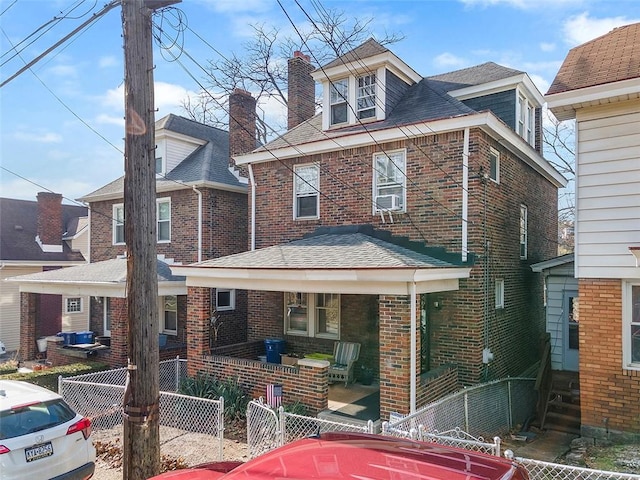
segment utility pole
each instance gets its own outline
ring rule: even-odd
[[[123,403],[124,415],[124,447],[123,472],[124,480],[143,480],[158,474],[160,469],[159,408],[159,336],[157,263],[156,244],[157,240],[156,205],[153,56],[152,37],[152,10],[176,3],[180,0],[122,0],[122,16],[125,63],[125,173],[124,184],[125,238],[127,251],[128,373]]]

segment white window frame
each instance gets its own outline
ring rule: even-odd
[[[65,297],[65,314],[76,314],[83,313],[83,298],[80,296],[75,296],[71,297]],[[77,305],[77,310],[76,307],[69,308],[73,305]]]
[[[407,165],[405,149],[386,152],[379,152],[374,154],[372,162],[373,178],[373,213],[376,214],[382,211],[386,211],[389,209],[380,208],[377,203],[378,196],[396,193],[388,193],[400,188],[401,192],[397,194],[399,199],[399,207],[395,210],[402,212],[406,211],[406,181],[407,177],[406,172]],[[377,167],[377,160],[382,157],[387,157],[391,163],[390,168],[397,170],[400,177],[400,181],[392,182],[386,182],[382,183],[380,180],[381,173]],[[398,166],[402,162],[402,169]]]
[[[157,232],[157,243],[171,243],[171,199],[172,198],[168,197],[156,199],[156,210]],[[160,219],[160,206],[163,204],[168,204],[169,212],[169,219]],[[160,228],[162,222],[168,224],[168,238],[160,239]]]
[[[519,91],[516,106],[516,132],[529,144],[535,148],[535,107],[523,92]]]
[[[623,281],[622,286],[622,344],[623,369],[630,370],[640,370],[640,352],[637,360],[634,361],[632,354],[632,343],[634,340],[631,334],[631,328],[636,326],[640,329],[640,282],[636,281]],[[638,297],[638,304],[633,306],[633,290],[637,289],[636,293]],[[633,316],[636,316],[635,322]]]
[[[489,178],[496,183],[500,184],[500,152],[491,146],[489,156]],[[493,174],[492,169],[492,157],[496,158],[495,159],[495,175]]]
[[[306,308],[307,312],[306,317],[306,331],[298,329],[291,329],[289,319],[290,319],[291,309],[296,304],[287,304],[287,293],[284,294],[284,334],[291,335],[321,338],[339,340],[341,327],[341,295],[333,293],[328,295],[337,295],[337,313],[338,319],[337,330],[337,334],[318,332],[319,324],[318,317],[318,313],[323,307],[318,306],[318,294],[314,293],[287,292],[295,294],[300,300],[300,306],[306,300]]]
[[[315,164],[294,165],[293,182],[293,216],[294,220],[301,219],[318,219],[320,216],[320,172],[319,165]],[[316,214],[309,216],[298,215],[299,211],[298,204],[298,199],[312,197],[316,196]],[[314,179],[308,178],[303,174],[303,170],[315,171],[315,185],[313,185]]]
[[[103,335],[107,336],[111,336],[111,327],[112,321],[110,311],[110,297],[103,297]]]
[[[377,95],[377,90],[376,73],[372,72],[365,75],[360,76],[356,78],[356,117],[360,120],[376,119],[377,115],[376,103]],[[373,100],[373,105],[369,104],[371,99]],[[361,105],[362,100],[365,105]]]
[[[504,296],[505,292],[504,288],[505,284],[504,283],[504,279],[500,278],[495,278],[495,309],[505,309]]]
[[[164,158],[161,156],[157,157],[155,157],[155,171],[156,175],[161,176],[165,175],[165,165]]]
[[[336,125],[343,125],[349,123],[349,110],[348,106],[349,102],[349,77],[345,77],[331,82],[329,82],[329,125],[333,126]],[[344,121],[334,121],[333,110],[334,112],[334,106],[339,107],[345,106],[345,117]],[[344,92],[340,91],[344,87]]]
[[[124,204],[120,203],[121,204],[114,204],[112,207],[112,241],[113,245],[121,245],[125,244],[125,220],[126,222],[125,215]],[[118,237],[118,230],[120,227],[122,230],[122,240],[120,241]],[[121,209],[122,213],[122,219],[121,222],[118,213]]]
[[[216,311],[230,311],[235,310],[235,305],[236,291],[235,289],[221,288],[217,288],[215,297],[216,299]],[[222,305],[220,301],[219,294],[222,293],[229,293],[229,305]]]
[[[528,258],[528,209],[526,205],[522,204],[520,205],[519,224],[519,235],[520,257],[523,260]]]
[[[159,311],[161,315],[161,333],[173,335],[177,335],[178,321],[178,297],[175,295],[168,295],[166,296],[159,297],[160,300]],[[173,310],[166,309],[167,301],[166,302],[167,297],[175,298],[175,321],[176,327],[175,329],[167,328],[166,322],[167,318],[166,316],[167,312],[173,312]]]

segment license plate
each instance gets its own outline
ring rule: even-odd
[[[53,448],[51,442],[39,445],[26,449],[25,450],[26,462],[30,462],[53,455]]]

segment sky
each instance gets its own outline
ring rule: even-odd
[[[156,121],[170,113],[187,116],[182,106],[186,99],[196,97],[207,80],[202,67],[223,57],[244,56],[244,47],[253,35],[252,23],[277,30],[280,35],[297,35],[289,19],[300,29],[308,28],[305,12],[313,16],[319,6],[342,11],[347,19],[370,19],[369,27],[375,39],[392,33],[404,38],[388,48],[424,77],[492,61],[528,73],[543,95],[547,91],[568,51],[621,25],[640,22],[640,2],[635,0],[594,1],[590,0],[294,0],[183,0],[172,13],[154,17],[154,23],[173,33],[186,54],[179,62],[154,46]],[[6,82],[0,89],[0,197],[34,200],[39,191],[59,192],[68,204],[123,175],[124,125],[124,65],[121,7],[115,7],[18,75],[11,77],[105,7],[109,0],[0,0],[0,83]],[[268,123],[278,126],[285,114],[278,105],[270,101],[259,106]],[[182,28],[174,28],[176,13],[180,13]]]

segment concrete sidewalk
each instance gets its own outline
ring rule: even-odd
[[[578,438],[578,435],[556,431],[549,430],[541,432],[537,432],[531,441],[505,440],[502,450],[503,452],[508,449],[513,451],[515,456],[530,459],[549,462],[554,462],[561,457],[570,451],[570,446],[573,439]]]

